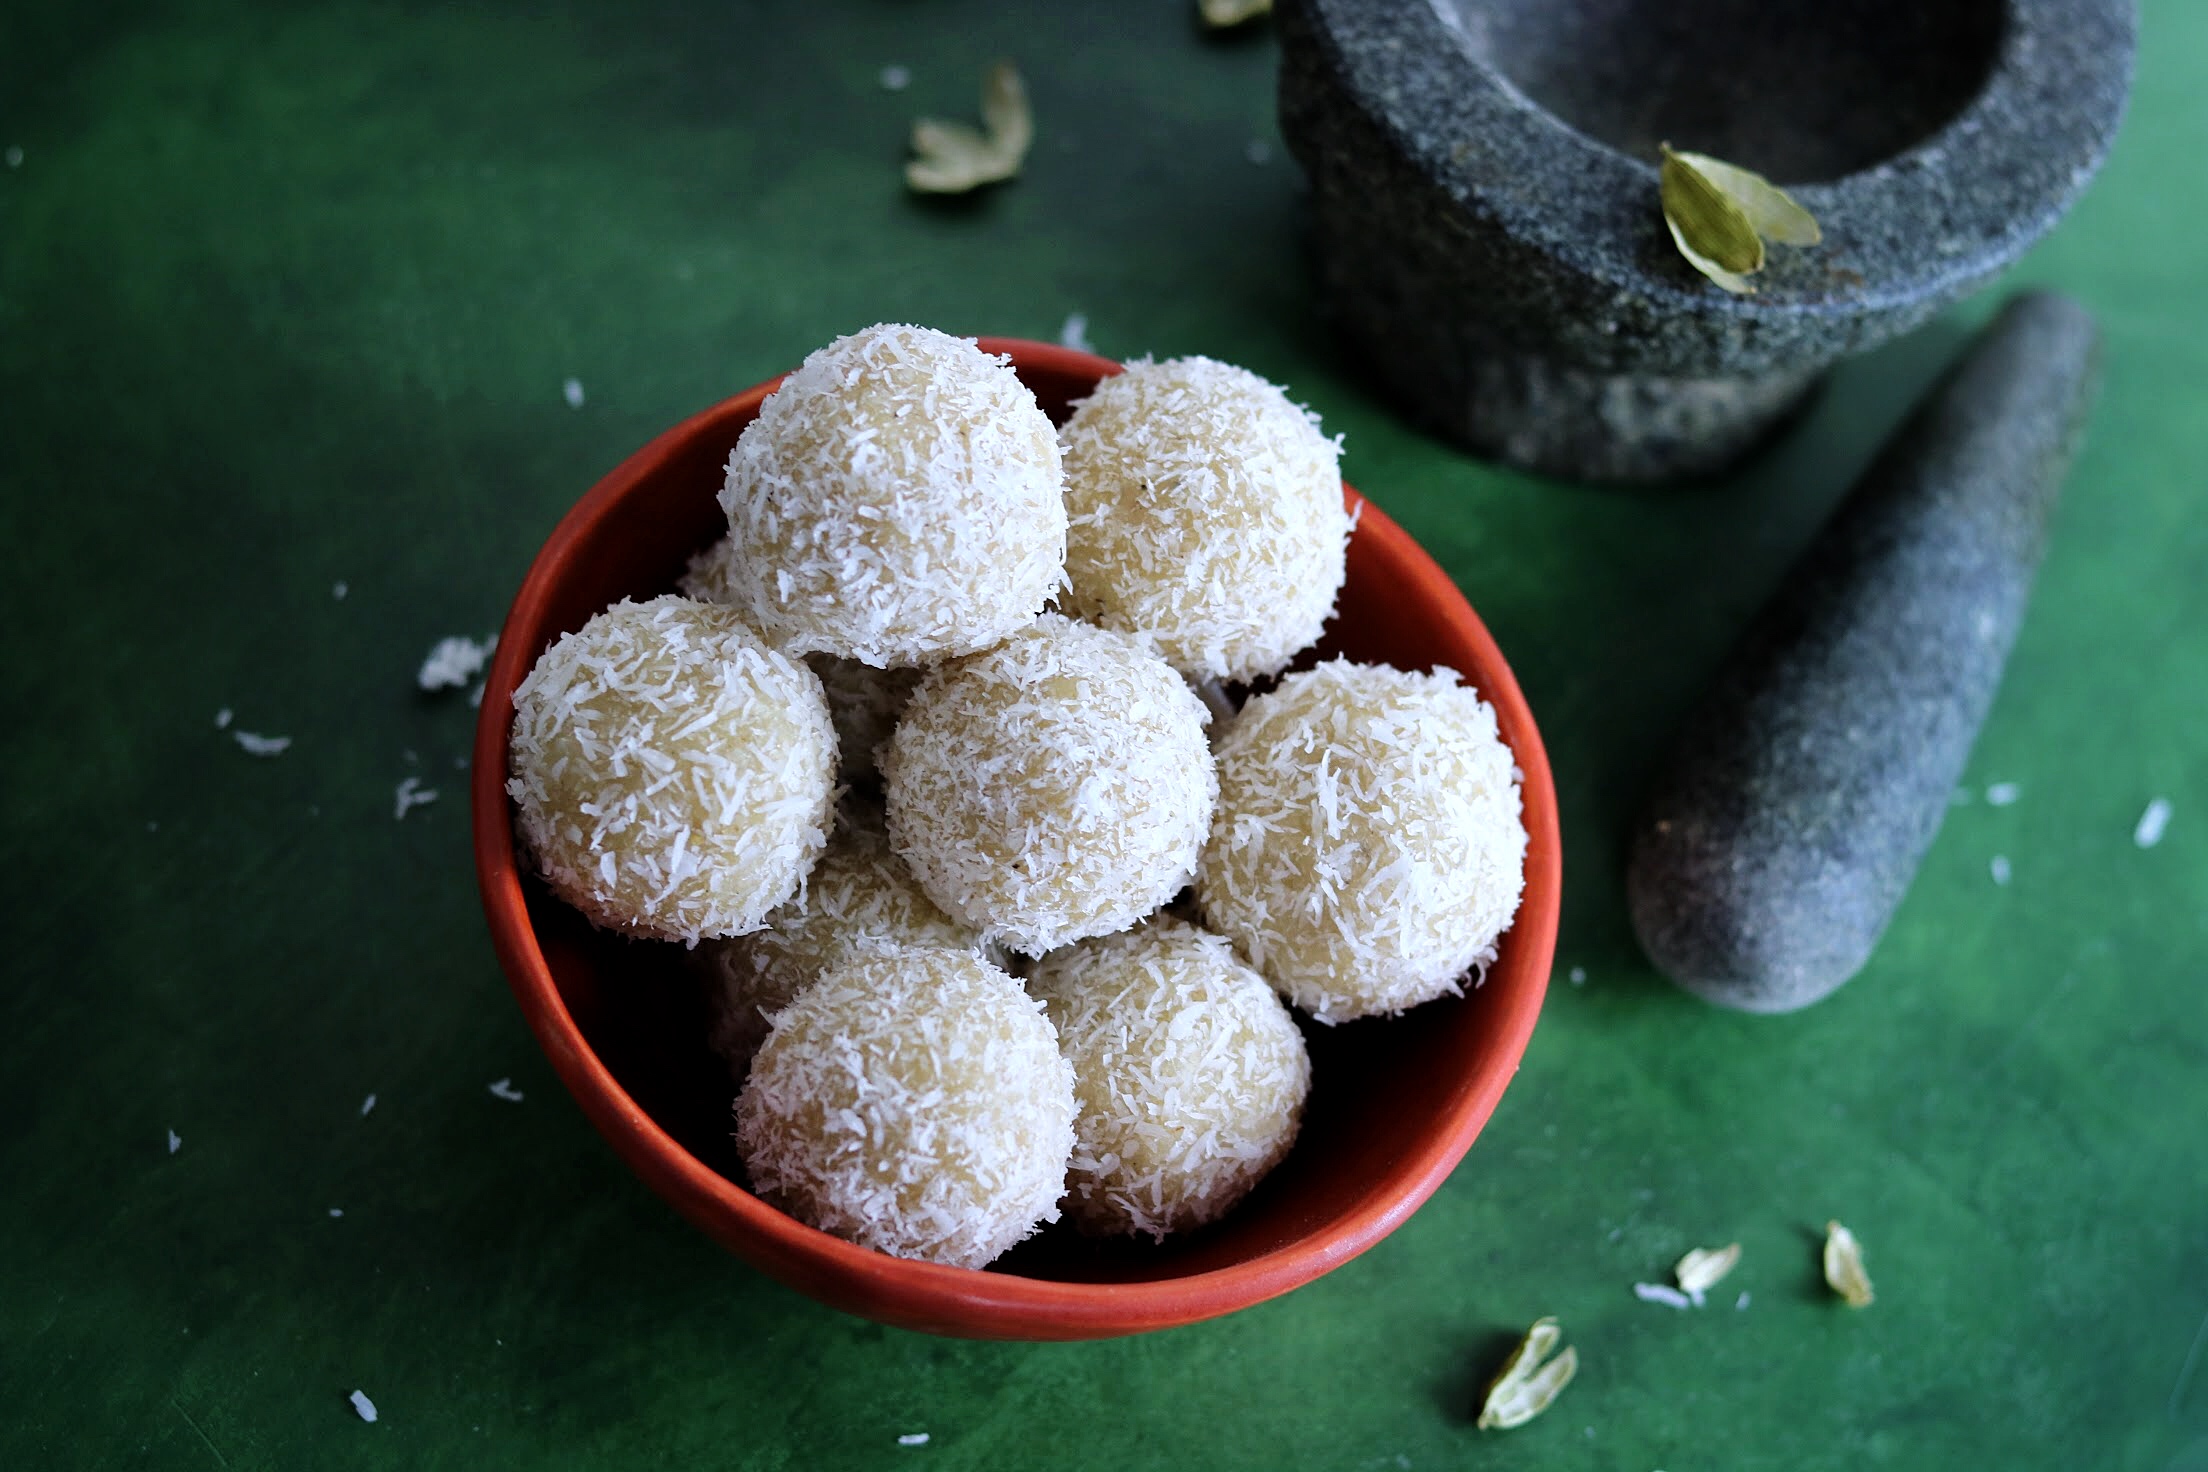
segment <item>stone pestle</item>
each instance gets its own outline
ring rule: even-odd
[[[1796,1010],[1828,995],[1864,967],[1938,830],[2021,623],[2056,501],[2098,383],[2099,331],[2091,315],[2067,297],[2032,291],[2013,297],[1883,450],[1750,627],[1687,722],[1633,834],[1626,883],[1633,925],[1647,957],[1681,987],[1719,1005],[1766,1014]]]

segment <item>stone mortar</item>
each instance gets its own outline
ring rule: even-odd
[[[1846,5],[1745,0],[1281,0],[1281,128],[1313,183],[1313,252],[1332,316],[1387,389],[1420,419],[1476,451],[1540,472],[1607,481],[1656,481],[1718,472],[1765,439],[1835,360],[1886,340],[1989,281],[2057,222],[2105,157],[2127,97],[2137,32],[2134,0],[1859,0]],[[1782,182],[1822,222],[1823,245],[1773,249],[1754,296],[1732,297],[1694,272],[1673,247],[1658,207],[1658,143],[1724,157]]]

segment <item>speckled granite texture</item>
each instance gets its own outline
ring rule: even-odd
[[[1282,0],[1281,129],[1313,182],[1312,233],[1317,270],[1337,324],[1398,402],[1470,448],[1543,472],[1606,480],[1659,480],[1719,470],[1771,433],[1829,363],[1907,329],[1989,280],[2055,223],[2100,165],[2121,117],[2137,38],[2133,0],[1868,0],[1849,6],[1778,6],[1739,0]],[[1729,158],[1784,182],[1824,225],[1825,243],[1810,250],[1775,249],[1754,297],[1731,297],[1696,275],[1671,246],[1658,206],[1655,159],[1660,140]]]
[[[1680,986],[1721,1005],[1757,1012],[1790,1012],[1830,994],[1866,963],[1938,830],[2023,618],[2050,519],[2097,383],[2100,334],[2091,316],[2067,298],[2039,292],[2015,298],[1889,444],[1755,621],[1680,734],[1679,746],[1634,831],[1627,886],[1634,927],[1648,957]]]

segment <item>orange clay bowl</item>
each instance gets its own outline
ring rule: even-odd
[[[1559,917],[1560,851],[1550,765],[1519,687],[1489,634],[1447,575],[1399,526],[1345,486],[1350,505],[1360,508],[1339,609],[1318,652],[1412,668],[1454,667],[1492,703],[1521,771],[1528,847],[1523,903],[1482,986],[1400,1015],[1327,1028],[1306,1024],[1315,1078],[1300,1138],[1287,1159],[1220,1223],[1164,1241],[1084,1239],[1062,1225],[1047,1228],[983,1271],[899,1259],[851,1245],[788,1217],[751,1194],[731,1140],[733,1088],[706,1042],[702,1003],[681,964],[681,948],[599,933],[518,867],[505,779],[513,691],[542,649],[616,600],[670,592],[688,558],[726,531],[716,498],[728,452],[779,380],[757,386],[663,433],[607,475],[562,520],[530,567],[501,632],[482,704],[474,755],[472,806],[480,887],[496,950],[529,1026],[590,1120],[651,1189],[757,1269],[834,1308],[908,1329],[979,1338],[1065,1341],[1150,1331],[1220,1316],[1290,1291],[1358,1256],[1402,1224],[1446,1179],[1485,1123],[1515,1071],[1543,1002]],[[1005,354],[1054,420],[1119,366],[1099,357],[1034,342],[981,338],[982,349]]]

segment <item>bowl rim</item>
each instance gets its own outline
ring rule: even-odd
[[[540,653],[551,596],[598,525],[679,450],[730,416],[752,412],[787,375],[779,375],[664,430],[606,474],[565,514],[533,559],[501,628],[480,704],[470,778],[476,872],[494,949],[521,1010],[556,1072],[589,1119],[648,1185],[751,1265],[831,1306],[882,1322],[959,1337],[1041,1340],[1087,1339],[1150,1331],[1212,1318],[1277,1297],[1346,1263],[1390,1234],[1440,1187],[1485,1124],[1515,1072],[1544,1000],[1560,913],[1561,853],[1553,778],[1531,711],[1500,650],[1451,578],[1390,518],[1344,483],[1361,535],[1386,543],[1401,575],[1447,612],[1453,642],[1468,645],[1489,677],[1479,686],[1517,760],[1528,839],[1523,895],[1503,960],[1514,976],[1490,1019],[1490,1048],[1503,1063],[1461,1080],[1419,1144],[1388,1165],[1381,1189],[1313,1230],[1243,1261],[1178,1277],[1099,1283],[1070,1282],[894,1258],[838,1239],[789,1217],[707,1166],[646,1114],[595,1053],[560,993],[530,923],[505,788],[513,692]],[[1099,379],[1121,371],[1120,365],[1092,354],[1023,339],[981,337],[978,346],[1039,372]]]

